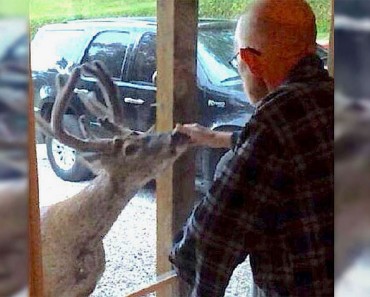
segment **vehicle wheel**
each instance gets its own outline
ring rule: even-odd
[[[52,168],[56,175],[62,179],[66,181],[70,181],[75,182],[87,180],[92,178],[93,176],[92,172],[88,168],[82,164],[80,155],[78,151],[63,144],[54,138],[46,137],[46,143],[47,155]],[[81,132],[80,132],[77,118],[73,115],[64,115],[64,124],[67,130],[71,133],[77,136],[81,136]]]

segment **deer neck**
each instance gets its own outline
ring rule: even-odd
[[[78,216],[79,226],[83,229],[82,232],[90,238],[94,238],[101,239],[106,235],[124,208],[140,188],[142,184],[136,184],[131,182],[127,179],[121,177],[120,179],[112,177],[108,174],[102,173],[94,179],[92,183],[86,187],[83,191],[76,195],[77,208],[74,205],[73,207],[78,210]]]

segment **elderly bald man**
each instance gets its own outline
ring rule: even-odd
[[[189,135],[195,144],[231,148],[228,160],[206,196],[195,208],[175,242],[170,259],[181,278],[191,285],[191,297],[223,297],[234,268],[249,256],[254,278],[254,296],[333,296],[333,115],[334,92],[333,82],[316,53],[316,32],[315,17],[309,5],[304,0],[259,0],[254,2],[243,16],[239,19],[235,36],[236,42],[236,55],[239,71],[244,83],[245,92],[256,107],[255,112],[240,134],[214,132],[198,125],[178,125],[178,130]]]

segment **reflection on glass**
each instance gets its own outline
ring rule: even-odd
[[[145,33],[139,43],[132,73],[131,81],[135,81],[142,82],[152,83],[153,79],[153,75],[156,70],[156,37],[154,33]]]
[[[33,71],[45,71],[56,70],[61,73],[68,73],[69,68],[76,63],[77,63],[82,51],[82,47],[84,44],[82,41],[84,30],[49,30],[45,28],[40,30],[39,30],[32,41],[31,48],[31,66]]]
[[[231,30],[200,30],[198,40],[198,51],[204,61],[204,64],[208,69],[207,73],[214,84],[222,84],[227,82],[240,83],[240,78],[237,70],[229,62],[231,57],[234,56],[234,31],[230,29]]]
[[[109,70],[112,76],[116,78],[120,78],[121,76],[122,65],[123,65],[126,55],[127,48],[129,40],[128,41],[129,34],[122,32],[103,32],[96,37],[88,49],[88,53],[84,60],[86,62],[97,60],[103,61]]]

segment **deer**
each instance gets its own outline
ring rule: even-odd
[[[85,154],[85,160],[97,176],[86,187],[77,194],[68,199],[51,206],[41,215],[42,262],[45,297],[63,297],[86,296],[92,293],[105,269],[105,256],[103,239],[121,212],[137,192],[141,188],[175,162],[191,146],[189,137],[174,130],[166,133],[136,132],[123,125],[123,105],[120,100],[118,90],[104,64],[98,60],[75,67],[68,78],[62,75],[56,77],[57,96],[53,107],[50,124],[38,116],[36,120],[43,132],[54,137],[60,142]],[[85,116],[80,116],[78,121],[82,136],[73,135],[64,127],[63,117],[74,94],[76,85],[82,74],[87,74],[96,78],[103,98],[100,102],[95,92],[90,92],[78,95],[88,111],[97,118],[104,132],[104,138],[90,129]]]

